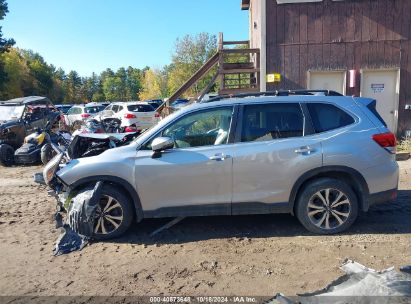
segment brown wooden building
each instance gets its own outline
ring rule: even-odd
[[[250,21],[250,47],[260,49],[260,90],[291,89],[328,89],[335,90],[347,95],[365,96],[377,99],[377,108],[392,131],[396,132],[402,137],[411,132],[411,102],[411,0],[242,0],[242,9],[249,9]],[[278,83],[278,73],[282,77]]]

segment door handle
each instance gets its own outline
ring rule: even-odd
[[[315,151],[315,149],[308,146],[305,146],[301,147],[295,150],[295,153],[304,154],[310,154],[310,153]]]
[[[227,155],[223,153],[218,153],[214,155],[209,158],[210,160],[221,161],[225,161],[223,160],[228,159],[232,157],[229,155]]]

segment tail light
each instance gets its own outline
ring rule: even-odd
[[[124,116],[124,118],[129,119],[136,118],[136,115],[128,113],[127,112]]]
[[[390,133],[384,133],[376,134],[372,136],[373,140],[383,148],[387,150],[389,152],[393,154],[396,152],[396,144],[397,144],[395,135],[393,133],[389,132]]]
[[[126,133],[131,132],[136,132],[137,130],[137,128],[133,126],[129,126],[125,127],[125,130],[124,130]]]
[[[157,118],[161,117],[160,116],[160,114],[159,113],[155,113],[154,117]]]
[[[82,116],[80,117],[84,118],[88,118],[92,115],[85,113],[80,115]]]

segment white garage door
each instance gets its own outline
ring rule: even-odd
[[[388,127],[392,132],[396,132],[397,124],[399,89],[399,70],[362,70],[361,89],[361,96],[376,99],[377,101],[377,110],[386,123]]]
[[[308,80],[308,89],[323,90],[321,89],[328,90],[332,90],[345,95],[346,79],[346,71],[309,71]]]

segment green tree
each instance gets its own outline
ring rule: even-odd
[[[49,95],[53,88],[53,73],[55,68],[53,66],[49,66],[39,54],[34,52],[30,50],[20,50],[20,52],[25,59],[29,72],[32,83],[31,88],[30,88],[24,92],[27,95],[32,95],[49,96]]]
[[[50,92],[48,97],[56,103],[63,103],[65,95],[64,84],[66,77],[65,71],[61,68],[56,69],[53,65],[52,67],[53,71],[52,80],[53,78],[53,87]]]
[[[4,90],[5,83],[7,79],[7,74],[5,71],[4,55],[9,49],[15,43],[13,39],[9,39],[3,38],[2,29],[1,25],[0,27],[0,97],[2,97]],[[7,13],[9,12],[7,2],[4,0],[0,0],[0,20],[3,20]]]
[[[81,78],[76,71],[70,71],[66,78],[64,82],[64,86],[65,94],[64,101],[68,103],[80,103],[84,100],[81,100],[81,88],[82,82]]]
[[[27,66],[26,61],[21,55],[17,49],[12,48],[9,52],[3,54],[4,70],[5,74],[7,74],[7,80],[2,83],[3,86],[1,91],[0,98],[6,100],[11,98],[24,96],[26,91],[28,91],[32,85],[29,73],[29,69]]]
[[[136,69],[130,66],[127,69],[127,89],[126,96],[127,100],[139,100],[139,95],[142,88],[142,78],[144,77],[144,73],[139,69]]]
[[[174,92],[183,84],[210,58],[217,52],[217,41],[216,36],[208,33],[201,33],[195,36],[187,35],[180,39],[177,39],[174,53],[172,57],[172,64],[168,72],[168,88],[170,92]],[[212,71],[186,92],[186,96],[193,96],[198,94],[208,84],[211,79],[212,75],[216,71]]]

